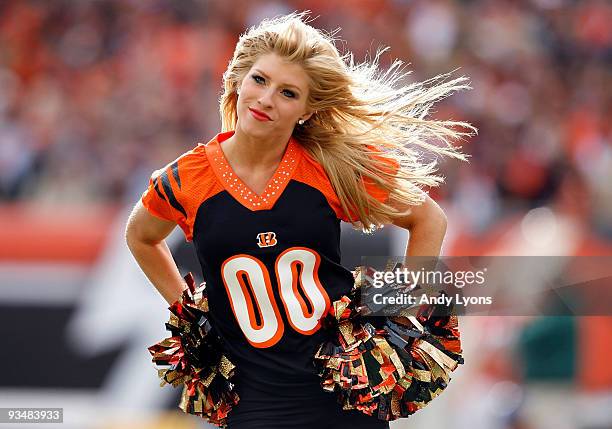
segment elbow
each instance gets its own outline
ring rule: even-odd
[[[135,245],[138,240],[137,239],[136,229],[133,224],[129,219],[127,223],[126,224],[124,234],[124,238],[128,248],[132,251]]]
[[[409,226],[408,230],[412,232],[416,230],[420,230],[427,231],[431,234],[441,235],[444,236],[446,232],[448,223],[447,215],[440,209],[438,210],[432,210],[428,215],[421,218],[416,221]]]
[[[423,223],[427,229],[433,233],[436,233],[444,236],[446,232],[448,224],[448,219],[444,211],[438,204],[434,203],[430,207],[427,214],[423,219]]]
[[[448,220],[445,214],[443,212],[440,221],[440,225],[439,229],[440,233],[440,236],[444,237],[446,235],[448,224]]]
[[[444,211],[438,206],[438,210],[436,216],[436,221],[439,226],[440,230],[444,232],[445,233],[447,229],[448,223],[448,219]]]
[[[425,199],[421,204],[413,206],[409,206],[410,208],[408,215],[394,219],[393,224],[409,231],[420,230],[426,230],[432,232],[438,232],[445,233],[448,223],[447,217],[443,209],[432,199],[427,195]]]
[[[413,232],[415,230],[426,230],[432,233],[438,233],[445,234],[448,223],[448,219],[442,208],[432,200],[428,198],[423,205],[414,207],[411,214],[407,217],[395,222],[396,225]]]
[[[138,221],[137,216],[135,211],[133,211],[128,218],[125,227],[124,234],[124,238],[126,243],[128,247],[131,251],[139,244],[144,242],[142,227]]]

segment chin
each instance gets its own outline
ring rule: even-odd
[[[265,135],[269,133],[269,131],[264,129],[265,128],[257,124],[245,123],[241,123],[236,127],[240,129],[241,133],[248,136],[257,137]]]
[[[271,128],[269,123],[261,122],[252,118],[248,118],[244,121],[240,122],[239,126],[241,130],[244,134],[251,135],[269,135]],[[249,114],[249,112],[246,113]]]

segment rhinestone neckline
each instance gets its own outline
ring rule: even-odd
[[[279,165],[273,175],[269,180],[262,194],[258,195],[249,188],[233,171],[221,148],[221,143],[233,135],[233,131],[218,134],[205,147],[207,157],[219,182],[237,201],[247,208],[253,211],[271,209],[282,193],[290,180],[298,164],[300,153],[299,142],[298,144],[292,136],[289,140],[287,147]]]

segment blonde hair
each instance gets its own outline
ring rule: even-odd
[[[425,81],[403,86],[397,84],[411,72],[403,72],[402,61],[396,59],[386,71],[378,70],[379,57],[386,49],[379,50],[372,61],[356,64],[351,53],[340,55],[334,44],[334,35],[325,33],[307,24],[308,11],[265,20],[250,29],[240,37],[229,65],[223,76],[224,90],[220,100],[220,109],[223,131],[234,130],[237,122],[236,104],[237,100],[236,90],[259,56],[274,53],[290,62],[300,64],[310,78],[308,105],[315,113],[305,124],[294,129],[293,136],[325,170],[345,212],[352,215],[351,221],[366,232],[391,222],[396,217],[411,212],[397,208],[421,204],[425,198],[423,188],[437,186],[445,180],[436,173],[436,159],[424,160],[425,155],[444,155],[463,160],[467,159],[451,142],[474,134],[477,130],[468,123],[425,119],[433,104],[458,90],[469,89],[468,79],[464,77],[448,80],[450,74],[441,75]],[[387,202],[382,203],[367,192],[364,181],[390,194]],[[391,168],[390,163],[397,162],[401,168]]]

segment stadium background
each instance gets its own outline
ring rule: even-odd
[[[455,74],[470,76],[474,90],[453,96],[437,106],[435,116],[470,121],[480,133],[464,145],[471,163],[446,162],[441,166],[447,183],[431,194],[445,209],[450,222],[443,255],[612,255],[612,4],[608,1],[532,0],[488,0],[200,1],[5,0],[0,2],[0,336],[0,407],[63,407],[66,428],[207,428],[204,422],[176,411],[177,391],[159,386],[146,347],[164,337],[165,304],[139,270],[125,246],[122,233],[129,210],[146,186],[150,173],[198,143],[206,141],[219,130],[217,104],[222,76],[240,32],[263,18],[306,8],[319,16],[314,25],[329,30],[342,27],[340,36],[359,61],[382,45],[392,46],[383,64],[395,56],[411,63],[411,80],[420,80],[461,67]],[[446,392],[416,416],[392,424],[391,428],[566,428],[595,429],[612,428],[612,321],[606,317],[517,317],[467,317],[461,320],[467,364],[458,370]],[[345,264],[355,265],[359,254],[400,254],[406,235],[390,227],[369,238],[345,229]],[[198,270],[191,250],[177,230],[168,240],[182,271]]]

